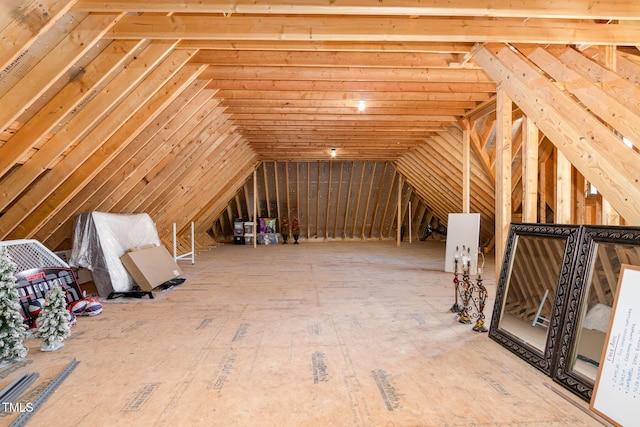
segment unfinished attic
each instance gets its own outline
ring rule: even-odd
[[[85,213],[146,214],[153,222],[161,245],[186,253],[192,246],[212,270],[200,263],[182,268],[199,286],[210,282],[223,287],[226,304],[214,303],[216,314],[243,305],[238,298],[251,298],[251,292],[225,285],[218,277],[234,281],[225,269],[248,269],[257,280],[263,272],[230,252],[248,257],[273,256],[260,264],[274,276],[279,265],[297,265],[279,251],[294,249],[237,247],[237,221],[252,224],[254,236],[261,218],[275,219],[277,233],[301,244],[300,271],[324,271],[327,281],[303,274],[294,279],[329,287],[354,272],[338,261],[335,276],[318,263],[334,259],[350,260],[360,276],[369,278],[366,263],[384,259],[427,264],[428,275],[388,275],[383,267],[377,276],[398,285],[414,280],[448,288],[429,291],[449,305],[451,274],[442,272],[451,214],[478,214],[478,245],[487,258],[487,325],[491,321],[494,297],[500,310],[534,324],[544,317],[546,328],[561,335],[567,311],[552,300],[554,293],[580,294],[579,284],[568,276],[546,290],[537,279],[552,281],[573,267],[569,260],[553,265],[516,258],[515,241],[519,234],[522,251],[543,251],[561,259],[568,249],[592,261],[594,293],[566,300],[580,319],[590,307],[613,307],[621,265],[640,265],[640,114],[640,5],[632,2],[579,0],[553,3],[471,0],[414,2],[403,0],[368,2],[357,0],[268,1],[136,0],[2,0],[0,8],[0,242],[32,239],[54,252],[73,248],[76,220]],[[516,417],[507,409],[476,408],[479,419],[457,418],[457,425],[538,422],[564,424],[598,422],[589,410],[571,412],[591,398],[595,376],[593,363],[581,371],[561,364],[571,358],[556,340],[519,355],[529,363],[510,359],[519,342],[500,332],[477,345],[480,335],[464,338],[466,343],[504,363],[537,385],[556,381],[580,400],[573,407],[557,396],[546,413],[537,415],[535,401]],[[349,417],[289,418],[268,413],[263,425],[331,424],[374,425],[378,412],[361,396],[362,372],[341,364],[349,409]],[[412,415],[394,419],[394,379],[376,366],[366,371],[385,400],[381,425],[441,425],[448,417],[418,410]],[[109,423],[180,424],[166,401],[152,422],[126,404],[110,408],[119,413]],[[222,419],[180,406],[190,425],[246,425],[257,418],[226,408]],[[374,319],[414,318],[422,329],[432,325],[415,310],[392,314],[370,313],[361,316],[332,313],[331,325],[348,316],[351,328]],[[147,320],[136,321],[122,306],[109,306],[116,317],[102,324],[132,323],[115,346],[131,344]],[[302,316],[310,294],[294,297],[267,279],[277,290],[267,299]],[[223,351],[217,348],[204,358],[208,368],[235,364],[243,353],[235,347]],[[136,377],[128,395],[132,399],[162,392],[162,381]],[[507,296],[501,293],[501,270],[504,258],[520,268],[511,279],[523,286]],[[498,378],[486,372],[472,383],[498,393],[496,403],[509,395]],[[144,320],[172,304],[167,298],[137,308]],[[318,349],[313,358],[316,379],[334,362]],[[397,292],[394,308],[426,296],[411,287],[411,292]],[[226,325],[259,325],[259,321],[223,316]],[[35,368],[51,367],[46,357],[32,350]],[[525,401],[526,390],[514,386],[512,394]],[[60,415],[59,408],[44,407],[45,416]],[[108,382],[102,362],[91,365]],[[367,333],[386,328],[384,323],[371,323]],[[309,330],[322,331],[322,321],[311,321]],[[57,354],[74,355],[72,342]],[[555,229],[566,241],[543,241],[542,237],[557,237]],[[436,402],[453,392],[442,382],[443,392]],[[177,374],[189,377],[189,367],[180,366]],[[545,236],[533,236],[526,224],[530,224]],[[252,332],[248,326],[236,330],[241,337]],[[101,400],[94,391],[83,402]],[[355,304],[366,296],[348,295]],[[407,397],[400,406],[415,408]],[[269,311],[256,302],[251,309]],[[613,230],[624,230],[621,242]],[[179,341],[179,331],[166,335]],[[443,370],[455,369],[441,360]],[[366,261],[360,251],[372,251]],[[580,336],[561,336],[572,342]],[[365,354],[372,348],[353,348]]]

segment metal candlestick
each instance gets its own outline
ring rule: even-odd
[[[473,284],[469,279],[470,263],[471,258],[470,255],[470,249],[469,247],[465,253],[465,249],[463,245],[462,257],[461,255],[462,267],[462,290],[461,288],[462,304],[461,310],[459,313],[458,321],[467,324],[471,323],[471,316],[469,312],[469,304],[472,296]]]
[[[472,329],[477,332],[486,332],[489,330],[484,326],[485,322],[485,318],[484,311],[486,300],[488,296],[488,292],[483,283],[482,274],[485,259],[484,258],[484,254],[479,247],[478,249],[477,258],[477,278],[475,286],[478,296],[473,298],[474,305],[477,311],[477,321]]]
[[[480,247],[476,255],[477,277],[475,284],[470,278],[471,256],[470,249],[463,245],[461,252],[457,246],[454,255],[454,276],[453,281],[455,288],[455,302],[450,311],[458,314],[458,322],[466,324],[470,324],[475,317],[476,321],[472,329],[477,332],[486,332],[489,330],[485,326],[485,319],[484,310],[488,294],[487,290],[483,283],[482,275],[485,259]],[[462,272],[462,278],[459,277],[459,269],[460,265]]]
[[[462,308],[458,303],[459,287],[458,268],[459,259],[460,255],[458,246],[457,245],[454,254],[454,276],[453,280],[454,286],[455,302],[449,311],[459,313]]]

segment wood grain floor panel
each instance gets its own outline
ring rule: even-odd
[[[471,331],[471,326],[460,324],[449,310],[453,302],[452,274],[443,272],[445,244],[438,242],[415,242],[397,247],[394,241],[313,243],[257,247],[226,245],[197,255],[195,265],[181,264],[187,279],[184,284],[165,292],[156,292],[156,299],[105,301],[103,315],[80,318],[65,346],[55,353],[40,353],[38,340],[27,340],[30,351],[25,363],[0,380],[0,387],[22,371],[48,372],[50,378],[74,357],[81,362],[30,420],[29,426],[401,426],[540,426],[599,425],[582,402],[559,390],[548,378],[482,334]],[[491,294],[495,290],[495,278],[489,274],[484,280]],[[491,296],[486,311],[490,316],[493,300]]]

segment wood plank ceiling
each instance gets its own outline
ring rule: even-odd
[[[307,237],[388,237],[391,224],[369,233],[339,233],[337,228],[357,230],[344,203],[334,197],[349,195],[346,170],[366,170],[366,162],[385,174],[359,183],[381,202],[361,224],[390,217],[396,207],[391,188],[404,179],[404,203],[413,200],[419,205],[415,232],[421,232],[434,218],[446,223],[447,213],[462,211],[465,194],[469,194],[471,211],[481,213],[483,243],[492,240],[495,214],[496,81],[517,104],[513,112],[512,195],[515,213],[521,208],[523,196],[521,140],[523,110],[540,128],[538,163],[544,164],[557,147],[586,178],[597,184],[629,221],[640,221],[639,208],[628,200],[640,190],[636,147],[614,146],[603,135],[612,129],[634,141],[639,141],[637,93],[639,80],[640,4],[633,2],[571,0],[557,3],[503,0],[412,1],[316,0],[301,1],[103,0],[4,0],[0,6],[0,202],[0,239],[37,238],[54,249],[70,244],[74,214],[86,211],[149,212],[166,242],[172,222],[183,232],[195,220],[200,246],[212,244],[211,235],[224,235],[233,217],[248,212],[247,180],[261,164],[264,177],[259,197],[269,211],[268,181],[278,182],[277,169],[288,177],[280,188],[301,188],[290,170],[316,170],[319,186],[323,162],[347,162],[338,167],[345,180],[307,194],[302,202],[290,193],[277,199],[274,211],[301,212],[304,207],[317,226]],[[568,98],[568,105],[610,129],[578,146],[567,140],[581,133],[546,121],[544,107],[557,101],[542,94],[554,89]],[[597,111],[597,94],[630,99],[613,113]],[[547,90],[540,82],[520,83],[527,67],[553,87]],[[618,174],[614,163],[621,150],[628,150],[631,157]],[[593,171],[592,154],[603,159],[605,171]],[[556,113],[561,121],[581,116],[565,109]],[[320,191],[326,191],[326,200],[310,208]],[[603,57],[613,58],[617,67],[604,69]],[[598,148],[603,137],[610,148]],[[470,141],[469,155],[465,154],[465,139]],[[465,189],[463,169],[471,184]],[[631,192],[619,188],[625,181]]]

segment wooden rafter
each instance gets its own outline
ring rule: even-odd
[[[52,247],[56,247],[64,241],[67,230],[61,230],[62,226],[70,226],[76,211],[111,211],[112,207],[127,190],[142,180],[147,170],[158,162],[172,147],[161,142],[172,137],[179,138],[179,131],[183,125],[189,122],[197,110],[196,106],[200,105],[211,97],[211,93],[204,90],[205,82],[195,81],[175,102],[161,113],[160,120],[149,126],[96,176],[95,181],[102,185],[86,186],[68,203],[56,213],[55,217],[36,233],[36,238]],[[180,146],[176,143],[175,148]]]
[[[24,54],[39,37],[54,25],[74,6],[75,0],[40,0],[36,1],[24,0],[14,6],[9,2],[0,2],[0,38],[3,42],[3,48],[0,52],[0,69],[10,68],[19,62],[18,57]]]
[[[162,16],[138,16],[128,15],[119,21],[110,32],[109,37],[116,39],[152,38],[156,39],[213,40],[281,40],[284,34],[288,40],[312,41],[367,41],[371,40],[427,42],[484,42],[547,43],[564,44],[568,43],[634,45],[640,38],[640,28],[636,25],[611,24],[569,20],[557,22],[557,26],[551,26],[548,20],[515,18],[498,20],[481,18],[471,19],[462,18],[456,19],[398,17],[360,17],[357,26],[353,26],[353,17],[336,15],[329,20],[323,17],[309,16],[281,17],[270,19],[248,16],[221,17],[216,15],[202,16],[187,15],[166,17]]]
[[[550,82],[509,48],[503,46],[490,48],[481,48],[474,57],[496,81],[500,82],[516,103],[526,114],[534,119],[538,127],[585,177],[595,184],[602,193],[627,220],[640,224],[640,208],[632,201],[640,199],[640,184],[628,180],[627,176],[640,176],[639,155],[628,147],[606,126]],[[619,156],[626,152],[629,156]],[[545,103],[540,107],[540,100]]]
[[[550,3],[541,8],[536,4],[501,0],[484,3],[474,0],[465,0],[454,2],[441,0],[418,6],[415,2],[403,0],[387,1],[375,7],[365,0],[345,0],[339,1],[313,0],[298,4],[283,0],[273,0],[258,3],[247,0],[235,0],[231,2],[184,0],[170,0],[138,1],[133,4],[129,1],[78,0],[75,6],[77,10],[108,12],[113,11],[129,12],[134,11],[179,13],[186,11],[201,13],[223,13],[227,14],[242,13],[273,14],[325,14],[329,12],[342,15],[368,15],[443,16],[473,16],[520,17],[524,18],[535,17],[579,19],[637,19],[640,14],[640,9],[635,3],[621,3],[614,0],[608,0],[591,3],[576,0],[560,3]]]

